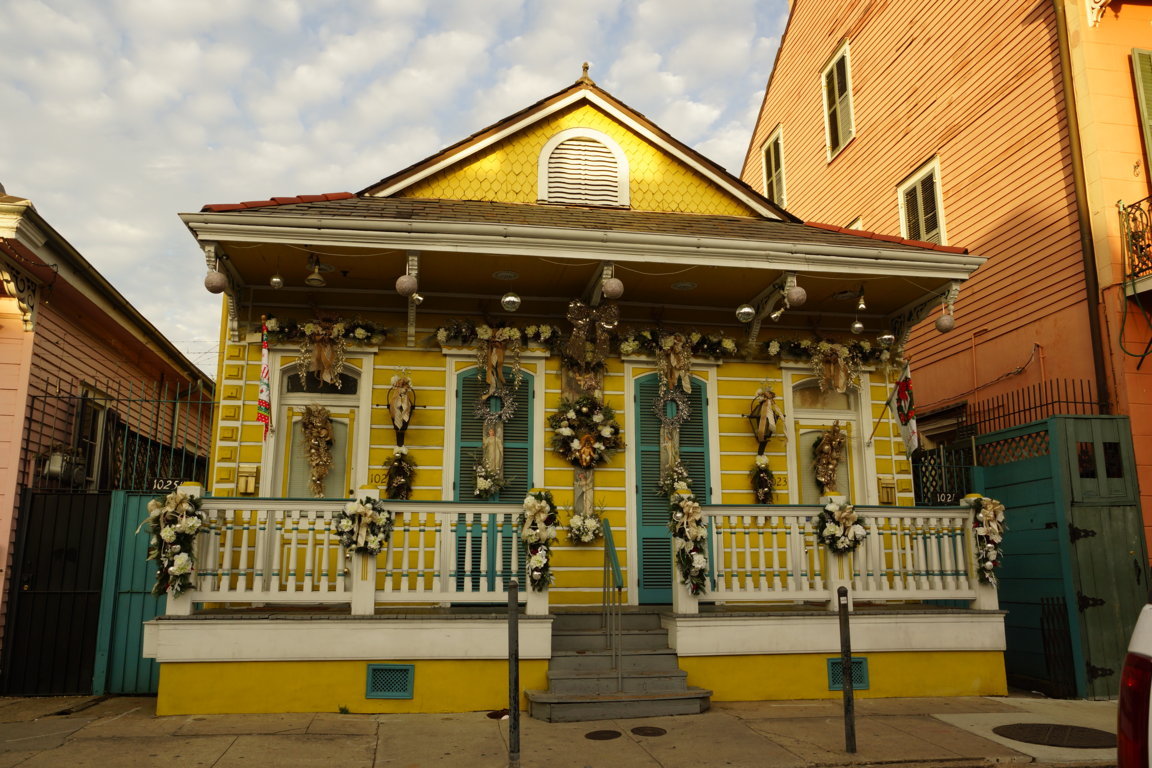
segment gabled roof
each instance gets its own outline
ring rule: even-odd
[[[525,129],[561,111],[583,103],[593,105],[689,167],[765,218],[799,221],[727,170],[673,137],[642,114],[622,103],[585,76],[570,86],[422,160],[363,189],[359,194],[377,197],[392,196],[437,173],[467,160],[496,143]]]

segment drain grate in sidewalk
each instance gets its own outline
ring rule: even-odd
[[[994,733],[1006,738],[1027,743],[1064,748],[1092,749],[1097,748],[1112,748],[1116,746],[1116,735],[1102,730],[1085,727],[1057,724],[1035,723],[1016,723],[993,728]]]

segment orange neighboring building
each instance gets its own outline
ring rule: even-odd
[[[127,592],[122,581],[117,594],[103,578],[107,541],[127,540],[129,546],[145,547],[145,541],[130,535],[140,520],[123,520],[126,531],[109,531],[112,491],[160,489],[177,480],[201,480],[206,476],[212,412],[213,383],[123,297],[26,199],[6,194],[0,186],[0,626],[4,627],[0,674],[0,694],[90,693],[98,645],[107,646],[98,634],[99,614]]]
[[[906,348],[913,367],[922,433],[929,448],[964,436],[973,423],[1010,425],[1064,412],[1129,415],[1147,538],[1152,530],[1152,364],[1142,365],[1151,348],[1152,260],[1142,259],[1147,243],[1151,124],[1141,120],[1141,107],[1152,110],[1152,54],[1139,49],[1151,46],[1152,4],[1074,0],[1020,4],[980,0],[931,9],[907,0],[879,4],[795,0],[742,171],[742,178],[799,217],[846,228],[962,246],[989,258],[954,300],[954,330],[941,334],[929,320],[916,327]],[[1133,227],[1121,224],[1126,209]]]

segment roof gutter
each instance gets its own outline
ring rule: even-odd
[[[764,240],[701,237],[615,231],[556,228],[515,225],[403,220],[349,220],[317,217],[286,217],[199,213],[180,216],[199,240],[258,242],[304,242],[331,245],[393,246],[399,249],[435,246],[441,249],[479,252],[532,254],[547,246],[559,250],[576,250],[578,258],[606,257],[606,251],[619,260],[649,262],[688,257],[699,263],[703,255],[722,263],[733,260],[773,261],[762,266],[807,271],[902,271],[964,279],[985,261],[983,257],[924,249],[897,249],[871,246],[857,247]],[[745,263],[740,266],[757,267],[757,263]]]
[[[1090,332],[1094,343],[1091,345],[1099,406],[1103,414],[1111,413],[1112,398],[1103,351],[1108,342],[1102,332],[1100,313],[1101,300],[1094,245],[1091,228],[1091,218],[1083,165],[1083,149],[1080,141],[1078,112],[1073,80],[1067,24],[1063,0],[1053,0],[1058,43],[1062,85],[1064,95],[1068,137],[1082,257]]]

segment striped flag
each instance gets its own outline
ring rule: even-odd
[[[268,343],[268,335],[266,318],[262,315],[262,337],[261,368],[258,395],[257,413],[256,420],[264,425],[263,439],[267,439],[271,426],[270,385],[270,377]]]
[[[892,411],[896,413],[899,423],[902,438],[909,458],[920,446],[910,372],[910,364],[906,364],[901,376],[897,381],[889,402]]]

